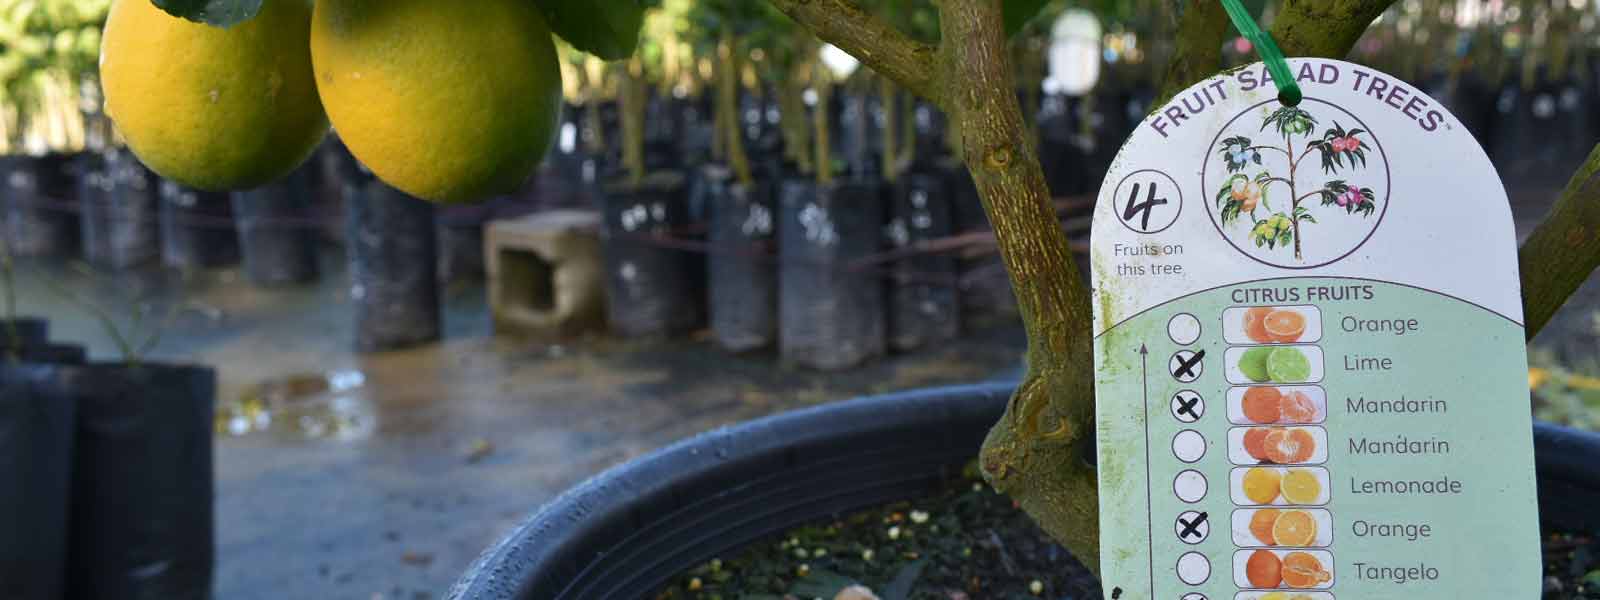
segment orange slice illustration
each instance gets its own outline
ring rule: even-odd
[[[1311,513],[1303,510],[1286,510],[1276,517],[1271,529],[1271,534],[1276,546],[1309,546],[1313,544],[1317,535],[1317,522]]]
[[[1281,309],[1271,311],[1262,318],[1261,328],[1271,341],[1281,343],[1293,342],[1297,341],[1304,335],[1307,322],[1306,317],[1298,311],[1290,309]]]
[[[1259,343],[1273,343],[1272,335],[1265,328],[1267,317],[1274,311],[1269,307],[1255,307],[1247,310],[1243,319],[1244,332],[1249,340]]]
[[[1249,530],[1255,538],[1265,545],[1276,545],[1273,529],[1280,516],[1281,511],[1277,509],[1262,509],[1257,511],[1252,515],[1249,525]]]

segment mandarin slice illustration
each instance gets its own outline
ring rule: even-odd
[[[1265,461],[1269,459],[1266,450],[1266,444],[1269,432],[1268,428],[1252,428],[1247,430],[1243,436],[1243,448],[1249,456],[1258,461]]]
[[[1279,422],[1282,417],[1282,407],[1284,396],[1278,388],[1272,387],[1253,387],[1247,389],[1242,396],[1241,405],[1242,411],[1245,417],[1252,422],[1263,424],[1273,424]]]
[[[1292,391],[1283,394],[1279,405],[1281,422],[1289,423],[1315,423],[1318,418],[1318,410],[1310,395],[1302,391]]]
[[[1316,443],[1312,434],[1307,430],[1299,428],[1274,428],[1267,435],[1264,441],[1264,450],[1267,460],[1279,464],[1295,464],[1307,462],[1314,454]]]

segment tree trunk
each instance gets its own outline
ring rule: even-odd
[[[960,82],[961,93],[951,94],[943,104],[961,131],[963,159],[973,177],[995,232],[1028,335],[1027,372],[1003,419],[991,430],[981,457],[982,470],[996,488],[1008,494],[1086,564],[1095,565],[1099,549],[1097,475],[1080,452],[1080,443],[1091,439],[1094,416],[1090,301],[1085,284],[1071,256],[1068,241],[1056,218],[1039,160],[1030,142],[1015,92],[999,0],[971,0],[941,4],[942,45],[937,70],[945,81]]]

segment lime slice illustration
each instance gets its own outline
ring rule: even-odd
[[[1272,381],[1283,383],[1295,383],[1304,382],[1309,380],[1311,367],[1309,359],[1298,349],[1286,347],[1271,349],[1265,361],[1265,370]]]
[[[1273,348],[1261,347],[1246,350],[1239,359],[1239,370],[1246,377],[1255,382],[1266,382],[1271,379],[1268,367],[1268,358],[1273,352]]]

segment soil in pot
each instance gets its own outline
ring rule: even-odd
[[[881,506],[770,536],[737,553],[709,561],[677,577],[653,598],[702,600],[742,598],[750,600],[780,600],[784,598],[833,598],[844,586],[863,585],[885,600],[949,600],[995,598],[1103,598],[1097,579],[1013,505],[1011,499],[990,489],[970,470],[951,481],[939,492],[924,498]]]

